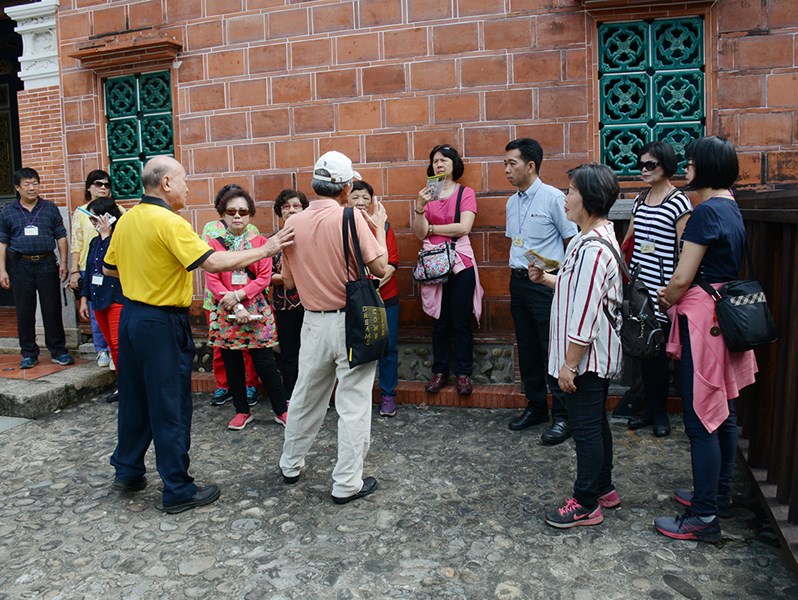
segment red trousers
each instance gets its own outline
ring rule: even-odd
[[[119,320],[123,305],[119,303],[114,303],[105,309],[94,311],[95,318],[106,341],[107,341],[113,362],[118,373],[120,366],[118,361],[119,339],[118,335],[119,329]]]
[[[229,389],[226,371],[219,348],[214,347],[212,354],[212,366],[217,388],[224,388]],[[255,371],[252,359],[248,351],[243,350],[245,372],[246,378],[246,386],[253,387],[257,387],[260,381]],[[206,311],[206,317],[210,325],[210,312]]]

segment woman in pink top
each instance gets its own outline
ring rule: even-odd
[[[272,258],[265,258],[241,270],[206,274],[206,285],[212,296],[213,304],[210,313],[209,344],[220,349],[235,406],[236,414],[228,425],[228,429],[241,430],[254,419],[247,400],[243,352],[248,350],[256,372],[266,388],[277,423],[286,426],[287,406],[282,382],[272,349],[277,343],[277,333],[273,314],[265,292],[271,282],[272,270]],[[219,210],[224,213],[228,227],[225,233],[210,241],[210,246],[217,251],[241,251],[262,246],[268,241],[261,235],[253,235],[246,230],[255,211],[255,204],[247,192],[242,189],[228,191],[219,201]]]
[[[433,326],[433,375],[425,390],[431,393],[438,393],[446,383],[449,372],[451,346],[454,342],[454,371],[457,378],[457,390],[460,395],[469,395],[473,388],[471,377],[473,369],[473,336],[470,319],[472,311],[478,320],[480,315],[482,290],[479,281],[476,263],[468,235],[472,228],[477,210],[475,190],[457,183],[464,171],[464,164],[457,150],[449,145],[439,145],[432,149],[426,175],[445,175],[443,186],[436,197],[428,186],[419,191],[412,228],[416,236],[427,248],[456,238],[456,255],[455,266],[446,283],[420,286],[424,311],[435,319]],[[460,197],[460,219],[455,223],[455,214],[458,197]]]

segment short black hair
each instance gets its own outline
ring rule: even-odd
[[[243,188],[237,184],[225,184],[217,193],[214,202],[214,207],[220,215],[224,209],[220,209],[219,207],[221,199],[230,191],[235,190],[242,190]]]
[[[452,179],[457,182],[464,173],[464,164],[457,150],[452,146],[448,144],[444,144],[442,145],[436,145],[431,151],[429,155],[429,164],[427,168],[427,175],[432,176],[435,174],[432,162],[435,154],[439,152],[449,159],[453,161],[453,168]]]
[[[92,171],[87,175],[85,185],[85,190],[84,194],[85,200],[90,201],[91,199],[91,194],[89,189],[95,181],[103,180],[107,180],[110,185],[111,179],[109,173],[103,170],[98,169]]]
[[[374,191],[372,186],[366,182],[361,180],[355,180],[352,185],[352,189],[350,193],[359,190],[365,190],[373,200],[374,195]]]
[[[520,154],[526,163],[532,162],[535,166],[536,172],[539,174],[543,158],[543,152],[542,147],[539,142],[531,138],[517,138],[506,145],[505,151],[519,150]]]
[[[693,163],[694,176],[688,187],[692,189],[727,189],[732,187],[739,175],[739,167],[737,155],[733,145],[728,139],[717,136],[706,136],[691,142],[686,149],[686,158]]]
[[[235,187],[231,187],[225,194],[223,194],[216,205],[216,209],[220,216],[223,216],[229,202],[234,199],[240,197],[245,199],[249,210],[249,215],[250,217],[254,216],[256,209],[254,201],[250,195],[242,188],[234,184],[230,184]]]
[[[278,218],[282,218],[281,210],[284,204],[289,200],[293,198],[298,198],[304,210],[308,207],[309,203],[304,193],[299,190],[291,189],[283,189],[278,195],[274,202],[274,211]]]
[[[112,230],[122,215],[120,209],[112,197],[100,197],[90,202],[87,207],[88,210],[98,216],[100,216],[107,213],[115,217],[118,220],[111,225]]]
[[[620,192],[620,188],[616,174],[609,166],[596,163],[586,163],[568,171],[568,175],[571,185],[576,188],[582,198],[583,207],[590,216],[599,217],[606,217],[617,199]]]
[[[638,161],[643,154],[648,153],[658,161],[662,167],[666,178],[670,178],[675,174],[678,167],[678,161],[674,149],[669,143],[660,141],[654,141],[646,144],[637,151]]]
[[[40,183],[40,179],[39,175],[37,171],[31,168],[23,168],[18,169],[14,172],[13,179],[15,187],[20,185],[22,179],[34,179]]]

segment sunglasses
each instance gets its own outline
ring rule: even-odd
[[[237,209],[233,208],[228,208],[223,212],[228,216],[234,216],[238,215],[243,216],[247,216],[251,213],[248,208],[241,208]]]
[[[658,167],[662,163],[655,161],[646,161],[644,162],[638,162],[637,167],[641,171],[643,170],[652,171]]]
[[[99,188],[103,188],[110,189],[111,185],[110,182],[104,181],[96,181],[91,184]]]

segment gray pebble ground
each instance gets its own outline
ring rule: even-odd
[[[656,440],[649,431],[632,432],[614,424],[616,485],[623,501],[622,509],[607,511],[603,525],[560,531],[545,526],[541,516],[570,492],[575,465],[572,442],[548,449],[537,444],[542,427],[512,433],[506,426],[512,411],[400,406],[397,418],[375,417],[366,473],[380,480],[376,494],[344,506],[334,506],[329,497],[335,451],[336,417],[331,409],[298,485],[284,486],[277,467],[283,431],[263,404],[256,407],[256,421],[241,433],[225,429],[233,407],[208,407],[208,394],[196,394],[191,471],[198,481],[219,483],[223,494],[215,504],[176,515],[160,513],[160,484],[151,454],[148,459],[150,485],[142,493],[122,495],[109,489],[113,472],[107,461],[114,447],[116,406],[95,399],[0,433],[0,599],[154,598],[335,599],[365,598],[476,599],[769,598],[798,599],[798,578],[785,561],[742,467],[735,476],[735,517],[723,522],[724,541],[716,546],[666,539],[653,531],[654,517],[676,514],[680,507],[671,498],[672,489],[690,485],[688,445],[680,422],[674,418],[674,435]]]

